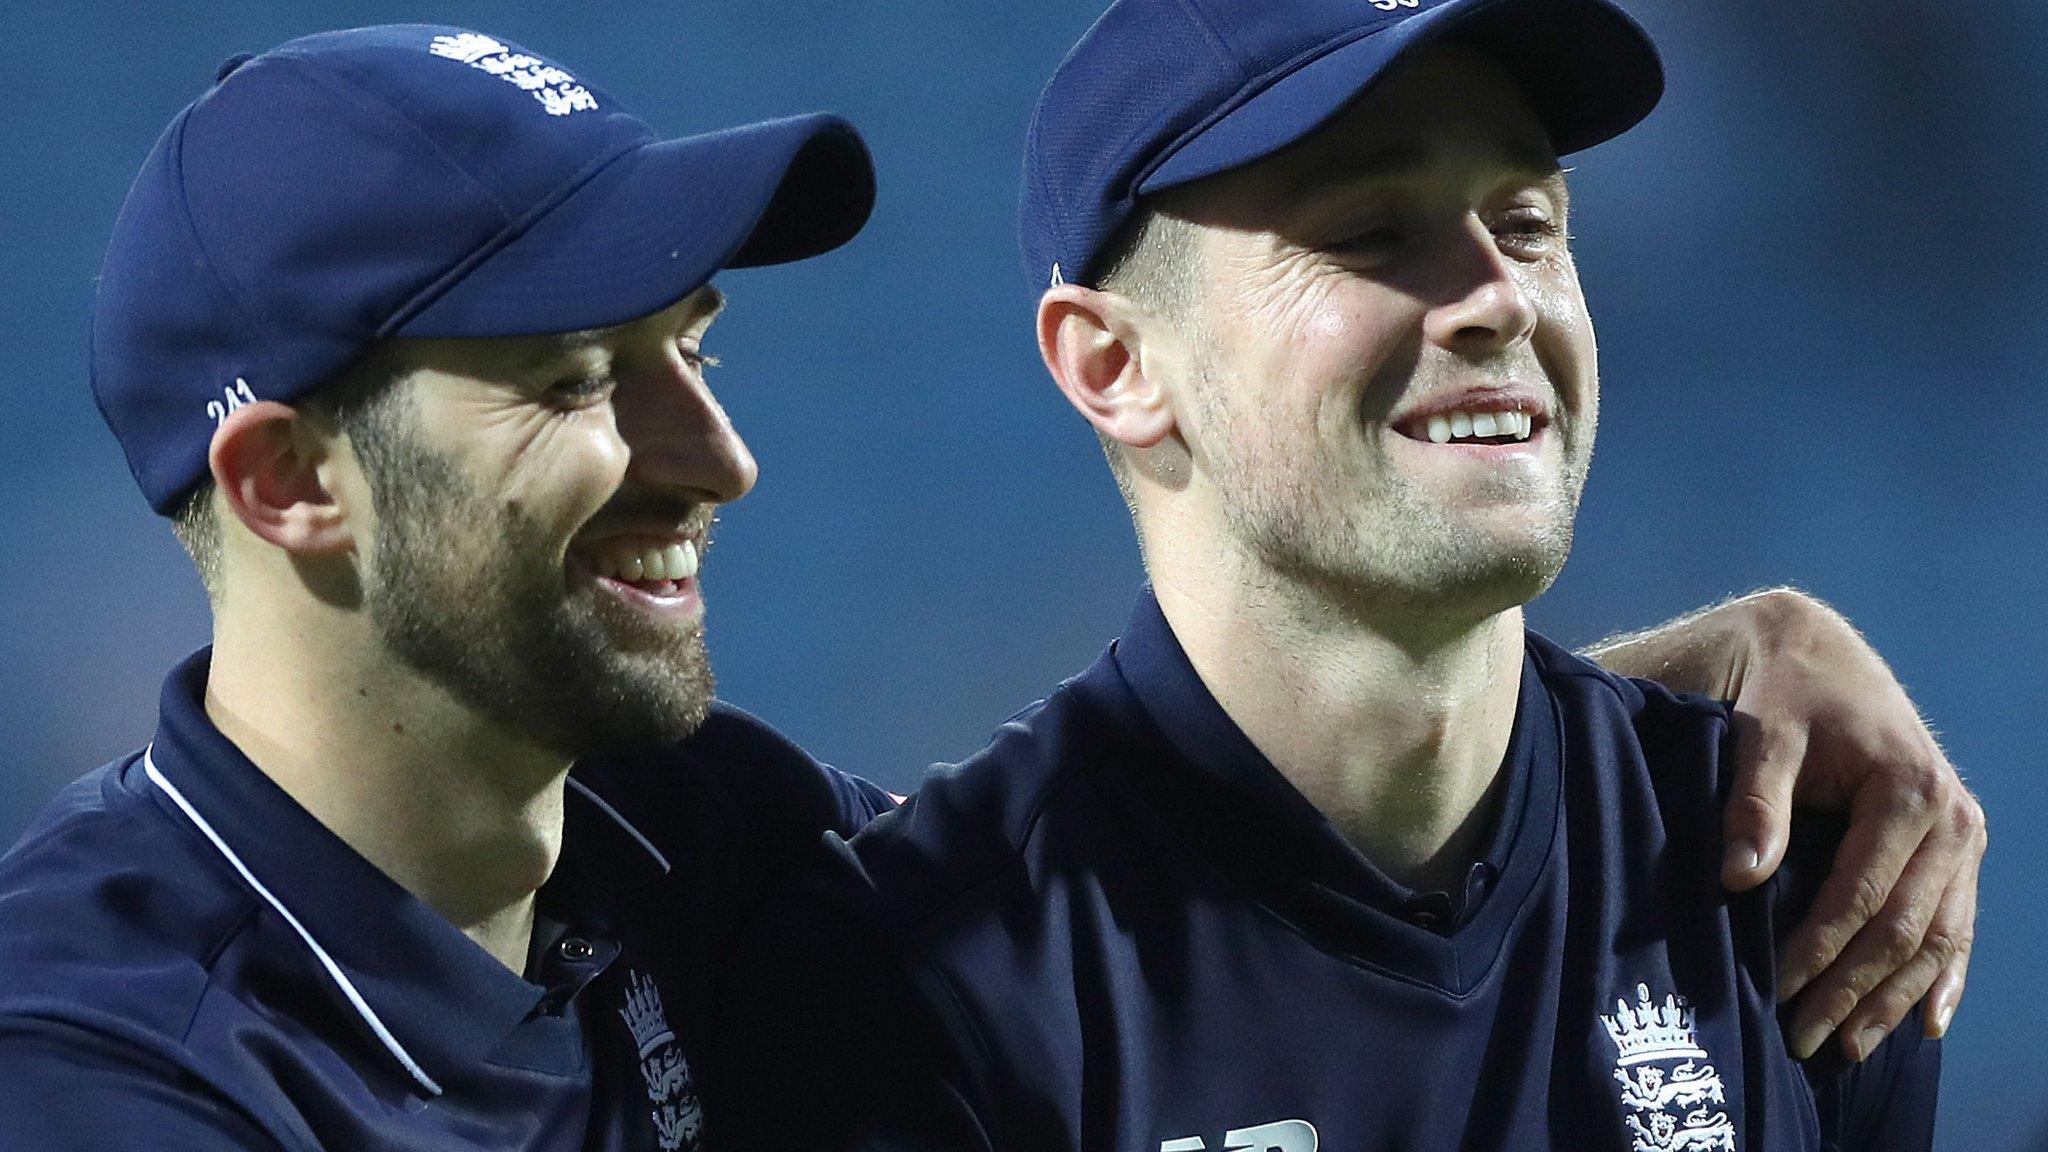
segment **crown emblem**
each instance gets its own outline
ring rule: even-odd
[[[655,1048],[676,1039],[665,1018],[659,991],[652,979],[636,971],[629,973],[628,989],[624,1007],[618,1011],[639,1047],[639,1056],[643,1061]]]
[[[1706,1058],[1707,1054],[1699,1047],[1695,1025],[1695,1014],[1683,998],[1668,995],[1661,1005],[1654,1003],[1647,985],[1638,984],[1639,1003],[1633,1009],[1624,1001],[1617,1001],[1617,1014],[1600,1018],[1619,1052],[1618,1065],[1626,1067],[1652,1060]]]

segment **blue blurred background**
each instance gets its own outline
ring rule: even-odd
[[[127,183],[164,122],[207,87],[221,58],[323,28],[403,19],[461,23],[527,43],[595,79],[662,129],[681,133],[818,107],[844,112],[867,130],[883,179],[875,222],[849,249],[809,265],[724,277],[735,303],[711,341],[726,362],[712,380],[763,464],[761,486],[727,514],[708,578],[716,662],[725,696],[771,718],[827,759],[905,789],[929,762],[970,752],[1000,718],[1085,662],[1119,628],[1140,575],[1128,527],[1095,445],[1037,365],[1014,241],[1014,182],[1024,119],[1044,80],[1101,0],[1041,0],[1028,4],[761,0],[742,6],[324,2],[16,3],[0,12],[15,78],[0,132],[0,347],[14,379],[1,423],[0,726],[11,752],[0,786],[0,844],[63,782],[147,738],[163,669],[208,636],[205,602],[174,541],[137,496],[87,393],[84,354],[92,276]],[[2039,1068],[2048,916],[2030,893],[2048,861],[2048,797],[2037,729],[2048,723],[2045,476],[2022,443],[2030,412],[2048,412],[2044,110],[2048,7],[2025,0],[1764,5],[1637,0],[1669,58],[1671,95],[1645,127],[1576,161],[1578,255],[1604,353],[1605,431],[1572,565],[1532,617],[1551,636],[1577,645],[1764,583],[1797,582],[1838,604],[1888,655],[1983,797],[1994,831],[1972,987],[1948,1048],[1942,1147],[2005,1150],[2048,1139]]]

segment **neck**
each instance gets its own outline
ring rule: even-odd
[[[560,849],[563,789],[569,763],[488,725],[437,685],[393,664],[362,630],[252,627],[223,620],[217,626],[205,703],[208,717],[256,766],[359,854],[429,905],[515,972],[523,972],[531,935],[534,893],[552,870]]]
[[[1518,702],[1523,647],[1519,606],[1470,624],[1394,630],[1355,603],[1342,603],[1273,578],[1221,572],[1212,560],[1172,573],[1154,564],[1155,588],[1162,610],[1199,675],[1226,712],[1279,771],[1385,874],[1414,889],[1450,887],[1481,851]]]

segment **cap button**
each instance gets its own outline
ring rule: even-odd
[[[255,53],[244,52],[233,55],[223,62],[218,68],[216,78],[216,84],[224,81],[244,64],[255,57]]]
[[[559,953],[564,960],[571,962],[582,962],[591,959],[596,951],[588,941],[575,937],[569,937],[562,940],[558,946]]]

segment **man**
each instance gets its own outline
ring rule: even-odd
[[[172,125],[137,181],[110,248],[94,325],[94,388],[146,496],[194,552],[216,607],[216,642],[171,673],[155,739],[61,795],[0,869],[0,1148],[695,1148],[708,977],[738,918],[821,831],[851,834],[888,798],[813,762],[754,720],[710,701],[699,575],[710,509],[745,492],[756,469],[705,383],[703,339],[722,298],[707,282],[719,268],[816,255],[850,238],[868,214],[873,173],[851,128],[817,116],[665,143],[565,68],[473,31],[407,26],[311,36],[239,65]],[[1639,642],[1678,675],[1734,675],[1753,641],[1818,642],[1811,619],[1747,633],[1765,617],[1740,604]],[[1843,702],[1834,658],[1820,672],[1758,650],[1750,680],[1769,732],[1802,733]],[[1838,787],[1887,820],[1939,762],[1851,756],[1830,784],[1793,756],[1758,772],[1764,787]],[[1975,853],[1918,836],[1896,864],[1867,860],[1872,889],[1890,890],[1905,861],[1970,888]],[[1767,872],[1782,834],[1782,804],[1747,814]],[[1918,723],[1887,677],[1892,699],[1861,719],[1882,733]],[[1919,946],[1931,909],[1879,915]]]
[[[744,1146],[1142,1150],[1927,1148],[1939,1055],[1925,1028],[1852,1027],[1840,1055],[1800,1065],[1843,1014],[1779,1029],[1776,956],[1821,883],[1826,842],[1798,844],[1770,886],[1732,900],[1720,887],[1721,806],[1735,777],[1729,707],[1616,676],[1525,631],[1521,609],[1563,565],[1593,444],[1598,394],[1592,331],[1567,243],[1567,191],[1556,157],[1611,138],[1647,115],[1662,89],[1655,48],[1607,0],[1118,0],[1059,67],[1031,123],[1022,194],[1026,266],[1051,284],[1038,305],[1039,348],[1060,389],[1100,435],[1132,510],[1151,581],[1122,637],[1092,666],[1007,722],[986,749],[818,860],[798,893],[773,905],[730,965],[709,1129]],[[1907,975],[1902,1014],[1934,978],[1938,956]]]
[[[194,552],[216,611],[215,643],[171,672],[152,742],[65,791],[0,868],[0,1147],[28,1149],[694,1149],[702,1119],[693,1082],[705,974],[733,913],[793,849],[828,826],[850,834],[887,796],[821,768],[755,720],[712,703],[699,576],[713,508],[748,491],[756,466],[707,387],[702,342],[723,300],[708,280],[722,268],[797,260],[839,247],[866,221],[874,191],[867,149],[845,121],[816,115],[665,141],[581,77],[511,44],[461,29],[400,25],[310,36],[224,69],[217,86],[174,119],[136,181],[110,243],[93,322],[93,388],[145,495]]]

